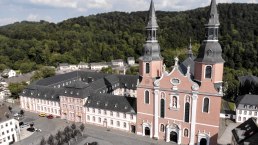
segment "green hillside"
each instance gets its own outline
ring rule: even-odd
[[[138,58],[141,54],[145,40],[145,28],[147,12],[134,12],[130,13],[120,12],[112,12],[90,16],[74,18],[55,24],[44,21],[38,22],[22,22],[0,27],[0,70],[8,67],[26,72],[31,71],[41,65],[55,65],[62,62],[74,63],[75,64],[81,61],[89,62],[108,61],[120,58],[125,59],[130,56]],[[223,48],[223,57],[226,61],[227,68],[225,70],[227,73],[225,78],[231,80],[235,79],[237,75],[248,73],[258,74],[258,4],[219,4],[218,8],[219,10],[221,26],[220,29],[220,42]],[[185,56],[186,49],[190,38],[193,40],[194,52],[197,52],[199,46],[204,37],[204,25],[207,21],[207,17],[208,7],[188,11],[180,12],[169,12],[157,11],[158,23],[160,27],[158,37],[162,50],[162,54],[165,59],[165,63],[169,66],[173,63],[173,58],[177,55],[182,60]],[[233,69],[240,70],[235,72]]]

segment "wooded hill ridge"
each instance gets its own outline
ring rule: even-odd
[[[44,21],[36,22],[30,22],[24,21],[0,27],[0,70],[9,67],[24,72],[28,72],[35,69],[40,65],[56,65],[63,62],[74,64],[81,62],[79,61],[91,62],[109,61],[113,59],[125,59],[132,56],[137,59],[142,53],[145,40],[145,29],[147,17],[147,11],[129,13],[123,12],[112,12],[69,19],[56,24]],[[234,69],[242,69],[246,68],[251,69],[251,72],[258,75],[258,4],[240,4],[234,3],[232,4],[219,4],[218,8],[221,26],[220,27],[220,35],[219,39],[223,49],[223,57],[226,61],[225,66]],[[167,66],[171,66],[175,56],[179,56],[181,62],[186,56],[186,51],[189,44],[189,40],[191,37],[194,48],[196,54],[201,43],[205,38],[205,28],[204,26],[207,22],[208,7],[180,12],[171,12],[157,11],[157,17],[159,26],[158,39],[161,46],[162,55]]]

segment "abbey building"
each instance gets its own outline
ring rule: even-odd
[[[57,116],[70,121],[86,123],[125,131],[152,138],[180,144],[199,145],[213,145],[217,144],[217,140],[219,128],[219,123],[220,107],[222,94],[222,82],[224,61],[222,57],[222,50],[218,40],[218,33],[220,24],[216,4],[216,0],[212,0],[209,13],[209,20],[205,26],[206,34],[197,56],[193,56],[190,45],[187,59],[179,63],[178,58],[175,58],[175,63],[171,72],[167,72],[160,51],[160,47],[157,38],[158,25],[153,1],[151,1],[146,29],[147,33],[143,54],[139,59],[140,70],[137,76],[107,74],[78,71],[55,76],[35,82],[22,91],[20,97],[21,107],[28,111],[39,113],[43,112]]]

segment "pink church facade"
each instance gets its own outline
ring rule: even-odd
[[[171,141],[178,144],[203,145],[209,144],[213,145],[217,144],[217,140],[219,128],[219,118],[222,93],[222,85],[224,61],[221,56],[221,48],[218,42],[218,33],[219,23],[217,9],[215,0],[212,0],[210,8],[210,14],[209,23],[205,26],[208,30],[206,40],[204,40],[196,59],[191,54],[191,47],[190,50],[190,56],[184,65],[185,69],[184,71],[181,64],[178,63],[178,58],[175,58],[175,63],[171,72],[167,72],[165,66],[163,66],[163,59],[159,52],[160,50],[156,36],[156,32],[158,28],[153,1],[151,4],[149,12],[149,21],[146,28],[148,36],[145,46],[144,54],[140,59],[140,75],[142,79],[137,89],[137,134],[163,140],[167,142]]]

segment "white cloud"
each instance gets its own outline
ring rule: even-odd
[[[38,15],[33,14],[29,14],[29,16],[27,18],[28,21],[38,21],[38,17],[39,19]]]
[[[1,26],[13,23],[19,21],[17,18],[9,17],[11,18],[0,18],[0,26]]]
[[[30,0],[31,3],[38,5],[44,5],[53,7],[62,8],[71,8],[76,9],[80,11],[85,10],[83,9],[100,8],[107,8],[111,6],[112,2],[112,0],[111,1],[111,3],[107,2],[107,0]]]
[[[0,25],[12,23],[19,20],[27,20],[34,21],[45,20],[54,22],[58,22],[66,19],[83,15],[85,16],[93,14],[114,11],[123,11],[127,12],[138,11],[145,11],[149,9],[150,1],[152,0],[0,0]],[[208,6],[211,0],[154,0],[156,10],[167,11],[181,11],[185,10],[194,9],[200,7]],[[258,0],[217,0],[217,3],[230,3],[234,2],[239,3],[257,3]]]
[[[32,2],[34,4],[45,5],[55,7],[70,8],[76,8],[77,6],[77,1],[79,0],[30,0],[30,2]]]

